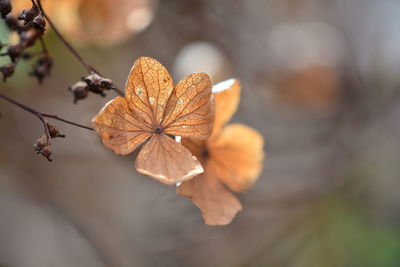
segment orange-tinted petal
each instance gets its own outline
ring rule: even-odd
[[[198,140],[186,138],[182,138],[182,145],[183,145],[194,155],[201,161],[206,159],[207,153],[207,140]]]
[[[177,84],[167,103],[165,111],[165,117],[162,123],[165,132],[172,135],[200,139],[206,139],[211,133],[214,114],[214,104],[212,100],[211,87],[211,80],[209,76],[203,73],[196,73],[189,75]]]
[[[138,114],[140,118],[147,123],[154,126],[159,124],[164,116],[164,112],[167,101],[173,90],[173,81],[170,75],[163,65],[153,58],[146,57],[142,57],[136,60],[131,70],[127,81],[125,94],[131,110]]]
[[[177,193],[191,199],[194,204],[201,210],[203,218],[206,224],[211,225],[225,225],[231,222],[238,212],[242,210],[241,204],[234,194],[221,183],[212,167],[206,165],[206,172],[188,181],[182,183],[177,189]]]
[[[203,169],[200,163],[195,156],[193,156],[189,150],[179,143],[175,142],[172,138],[162,134],[157,134],[152,136],[148,143],[145,144],[139,153],[135,165],[138,172],[150,176],[155,179],[166,184],[174,184],[177,182],[188,180],[201,173],[203,173]]]
[[[139,120],[135,116],[129,109],[127,102],[124,98],[118,97],[106,104],[96,117],[93,118],[92,123],[102,142],[105,146],[113,150],[115,153],[124,155],[130,153],[151,136],[151,129],[149,128]]]
[[[213,136],[220,132],[222,128],[232,117],[236,111],[240,100],[240,92],[241,90],[239,81],[235,79],[231,79],[224,81],[214,85],[212,91],[214,95],[215,99],[215,116],[213,132]]]
[[[215,166],[216,172],[223,182],[232,190],[238,192],[242,192],[248,189],[258,178],[262,169],[262,163],[264,155],[263,150],[264,139],[256,130],[240,124],[232,124],[227,126],[223,129],[218,137],[209,142],[210,160]]]

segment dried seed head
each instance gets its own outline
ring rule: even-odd
[[[50,71],[53,63],[52,59],[47,55],[44,55],[37,61],[33,68],[33,70],[30,74],[30,75],[35,76],[40,84],[42,83],[44,78],[50,75]]]
[[[25,47],[21,44],[23,43],[19,43],[15,45],[13,45],[8,47],[7,52],[12,62],[16,62],[20,57],[24,51]]]
[[[0,0],[0,13],[3,19],[7,17],[6,16],[12,11],[12,6],[10,2],[10,0]]]
[[[40,36],[40,33],[36,30],[30,29],[32,30],[24,31],[20,32],[20,39],[23,46],[28,47],[33,46],[36,41]]]
[[[57,138],[55,137],[65,138],[65,135],[61,134],[60,135],[59,128],[57,126],[53,125],[47,121],[46,122],[49,132],[51,138]]]
[[[43,134],[36,142],[34,145],[36,155],[37,154],[42,154],[45,158],[46,156],[47,160],[52,161],[51,157],[50,159],[51,153],[51,146],[47,134]]]
[[[40,13],[39,15],[34,18],[30,24],[33,28],[37,29],[39,32],[43,34],[45,31],[46,22],[44,18]]]
[[[109,90],[115,88],[111,80],[103,77],[95,73],[87,76],[83,78],[83,82],[84,80],[86,82],[88,86],[88,90],[96,94],[98,94],[104,97],[105,95],[104,90]]]
[[[0,0],[0,13],[3,19],[7,17],[6,16],[12,11],[12,6],[10,2],[10,0]]]
[[[88,85],[86,82],[82,81],[78,81],[78,82],[69,87],[69,89],[74,95],[74,103],[76,104],[78,100],[85,99],[87,96],[89,91],[88,89]]]
[[[33,6],[33,7],[27,10],[23,10],[18,17],[19,20],[23,20],[25,25],[33,21],[34,18],[39,15],[40,12],[38,7],[37,6]]]
[[[10,77],[14,74],[15,68],[15,64],[13,63],[8,63],[0,67],[0,72],[1,72],[3,76],[3,80],[4,82]]]
[[[21,27],[21,26],[18,20],[15,16],[9,15],[8,15],[5,20],[6,24],[10,30],[14,31],[18,31]]]

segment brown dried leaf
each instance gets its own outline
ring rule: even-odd
[[[190,198],[195,205],[201,210],[203,218],[206,224],[211,225],[225,225],[231,222],[238,212],[242,210],[242,206],[238,199],[220,182],[212,166],[208,165],[206,167],[206,172],[188,181],[182,183],[177,189],[177,193],[183,196]]]
[[[264,141],[262,136],[258,132],[251,128],[240,124],[230,124],[223,129],[220,135],[209,144],[210,157],[215,165],[215,170],[218,176],[231,190],[238,192],[246,191],[257,179],[262,169],[262,163],[264,155],[263,150]]]
[[[159,181],[169,185],[174,184],[179,181],[186,181],[203,172],[203,169],[199,161],[191,153],[191,152],[182,145],[176,142],[171,138],[165,135],[155,135],[150,140],[141,150],[136,160],[135,166],[138,172],[150,176]]]

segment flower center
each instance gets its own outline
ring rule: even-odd
[[[207,147],[203,149],[202,153],[202,157],[206,158],[209,157],[209,151]]]
[[[157,126],[154,130],[154,133],[157,134],[161,134],[162,132],[162,127],[161,126]]]

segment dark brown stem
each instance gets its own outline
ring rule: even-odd
[[[41,34],[40,37],[40,41],[42,48],[42,52],[47,55],[48,54],[48,50],[43,38]]]
[[[80,55],[64,37],[53,23],[52,21],[45,12],[43,8],[40,0],[35,0],[37,1],[37,5],[50,26],[56,34],[64,44],[70,51],[86,69],[89,73],[93,72],[98,73],[96,69],[83,59]],[[32,0],[33,4],[36,5],[34,0]]]
[[[85,60],[83,58],[72,46],[64,37],[54,24],[52,21],[45,12],[41,3],[41,0],[36,0],[38,6],[41,12],[53,30],[63,43],[69,50],[85,68],[90,74],[95,73],[101,76],[102,76],[94,67]],[[123,96],[124,92],[118,88],[114,86],[112,90],[116,91],[119,95]],[[34,0],[31,0],[34,5],[36,5]]]
[[[76,123],[59,117],[56,115],[48,114],[37,111],[32,108],[25,105],[16,101],[13,99],[1,93],[0,94],[0,98],[1,98],[7,101],[36,116],[40,119],[44,126],[45,131],[47,134],[49,133],[46,121],[44,118],[51,118],[71,125],[89,130],[94,130],[93,128]]]
[[[53,119],[64,122],[65,123],[72,125],[89,130],[94,130],[93,128],[76,123],[59,117],[56,115],[49,114],[43,113],[39,113],[44,117],[45,117]]]

